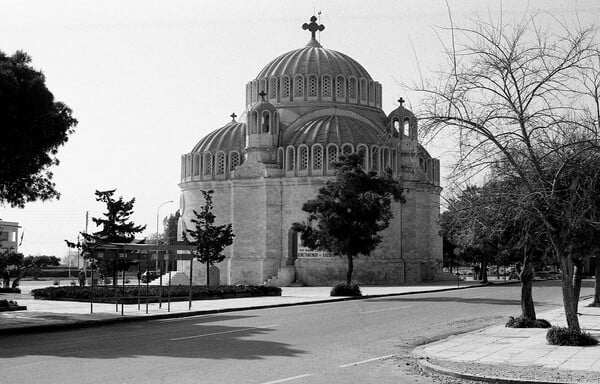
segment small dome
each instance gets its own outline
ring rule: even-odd
[[[241,151],[245,146],[245,142],[246,124],[233,120],[224,126],[213,131],[199,141],[193,149],[192,152],[197,153],[202,153],[207,151],[214,152],[221,150],[226,152],[234,150]]]
[[[286,133],[282,141],[284,145],[297,145],[302,144],[311,145],[317,143],[325,145],[329,143],[344,144],[342,143],[361,144],[378,144],[383,136],[382,133],[360,121],[351,117],[345,116],[323,116],[308,121],[296,128]]]
[[[369,80],[373,80],[369,74],[361,64],[345,54],[318,46],[308,45],[308,46],[285,53],[272,61],[263,68],[256,77],[257,79],[273,77],[280,77],[284,75],[292,77],[297,74],[307,75],[312,74],[325,75],[323,74],[338,75],[343,75],[347,77],[355,76],[358,79],[363,78]]]

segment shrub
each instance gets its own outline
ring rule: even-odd
[[[58,286],[60,285],[60,280],[54,280],[53,285]]]
[[[17,302],[12,300],[9,300],[3,299],[1,300],[0,301],[0,308],[7,308],[13,306],[18,306]]]
[[[552,345],[567,346],[587,346],[594,345],[598,344],[598,340],[592,336],[588,333],[584,332],[576,332],[564,327],[552,326],[554,327],[550,328],[546,336],[548,343]]]
[[[551,324],[547,320],[541,319],[535,319],[535,320],[527,318],[519,317],[515,318],[510,316],[508,321],[504,327],[519,328],[550,328]]]
[[[48,299],[77,300],[89,300],[92,294],[95,301],[101,301],[104,299],[113,300],[116,295],[119,300],[124,299],[138,299],[138,286],[117,286],[116,289],[112,286],[94,286],[93,291],[91,286],[80,287],[78,286],[60,286],[58,287],[49,287],[31,290],[31,294],[36,298]],[[216,287],[196,286],[192,286],[192,299],[203,299],[233,297],[272,296],[281,296],[281,288],[277,287],[261,286],[222,286]],[[159,286],[142,286],[139,293],[143,297],[149,296],[157,298],[161,292],[163,300],[168,297],[168,289],[164,285],[160,291]],[[170,290],[170,294],[172,298],[182,297],[189,298],[189,286],[172,286]]]
[[[21,293],[21,290],[18,288],[0,288],[0,293]]]
[[[338,283],[332,289],[329,296],[363,296],[358,285],[354,284]]]

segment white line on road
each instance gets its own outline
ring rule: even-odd
[[[395,355],[385,355],[387,356],[378,357],[361,361],[343,365],[339,366],[340,368],[344,368],[370,362],[387,359],[394,356]]]
[[[396,310],[403,309],[411,308],[411,306],[401,306],[403,307],[385,308],[387,309],[375,310],[369,311],[359,312],[359,314],[364,314],[381,312],[390,311]]]
[[[304,375],[293,376],[295,377],[290,377],[273,381],[266,382],[260,384],[275,384],[289,381],[293,380],[310,376],[312,376],[312,374],[302,374]]]
[[[183,317],[173,318],[167,318],[163,319],[153,320],[155,322],[166,322],[183,321],[195,318],[204,317],[213,317],[218,315],[216,314],[203,314],[201,315],[187,316]]]
[[[210,333],[185,337],[175,338],[169,339],[172,341],[176,341],[190,339],[198,338],[216,335],[233,333],[237,332],[241,332],[250,330],[266,328],[270,328],[273,327],[278,326],[278,324],[274,324],[272,325],[268,325],[257,327],[253,327],[247,328],[228,331]]]

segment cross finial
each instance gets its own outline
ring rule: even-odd
[[[261,91],[258,95],[261,97],[262,101],[265,101],[265,96],[268,94],[263,90],[261,90]]]
[[[400,104],[400,106],[403,106],[403,104],[405,101],[401,96],[398,100],[398,101]]]
[[[303,30],[309,30],[311,33],[311,41],[316,41],[316,32],[319,31],[323,31],[325,28],[325,26],[321,24],[316,23],[317,19],[317,17],[313,15],[310,19],[311,23],[304,23],[302,26]]]
[[[234,113],[236,112],[234,112],[229,116],[232,117],[232,121],[235,121],[235,118],[238,116]]]

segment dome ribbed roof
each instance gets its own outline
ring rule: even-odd
[[[283,75],[292,76],[296,74],[316,74],[320,75],[327,74],[336,75],[341,74],[347,77],[351,76],[372,80],[372,78],[362,65],[350,57],[342,53],[330,49],[326,49],[320,46],[308,45],[306,47],[288,52],[280,56],[272,61],[263,68],[257,76],[257,79],[274,76],[279,77]]]
[[[199,141],[193,149],[192,152],[196,153],[200,153],[208,151],[215,152],[218,150],[227,151],[235,150],[240,151],[244,148],[245,144],[244,139],[245,141],[246,124],[235,121],[232,121],[220,128],[213,131]]]
[[[380,141],[381,133],[365,123],[353,118],[346,116],[323,116],[311,120],[286,133],[283,139],[284,145],[297,145],[302,144],[311,145],[317,143],[325,145],[331,143],[341,144],[345,143],[360,144],[376,144]]]

